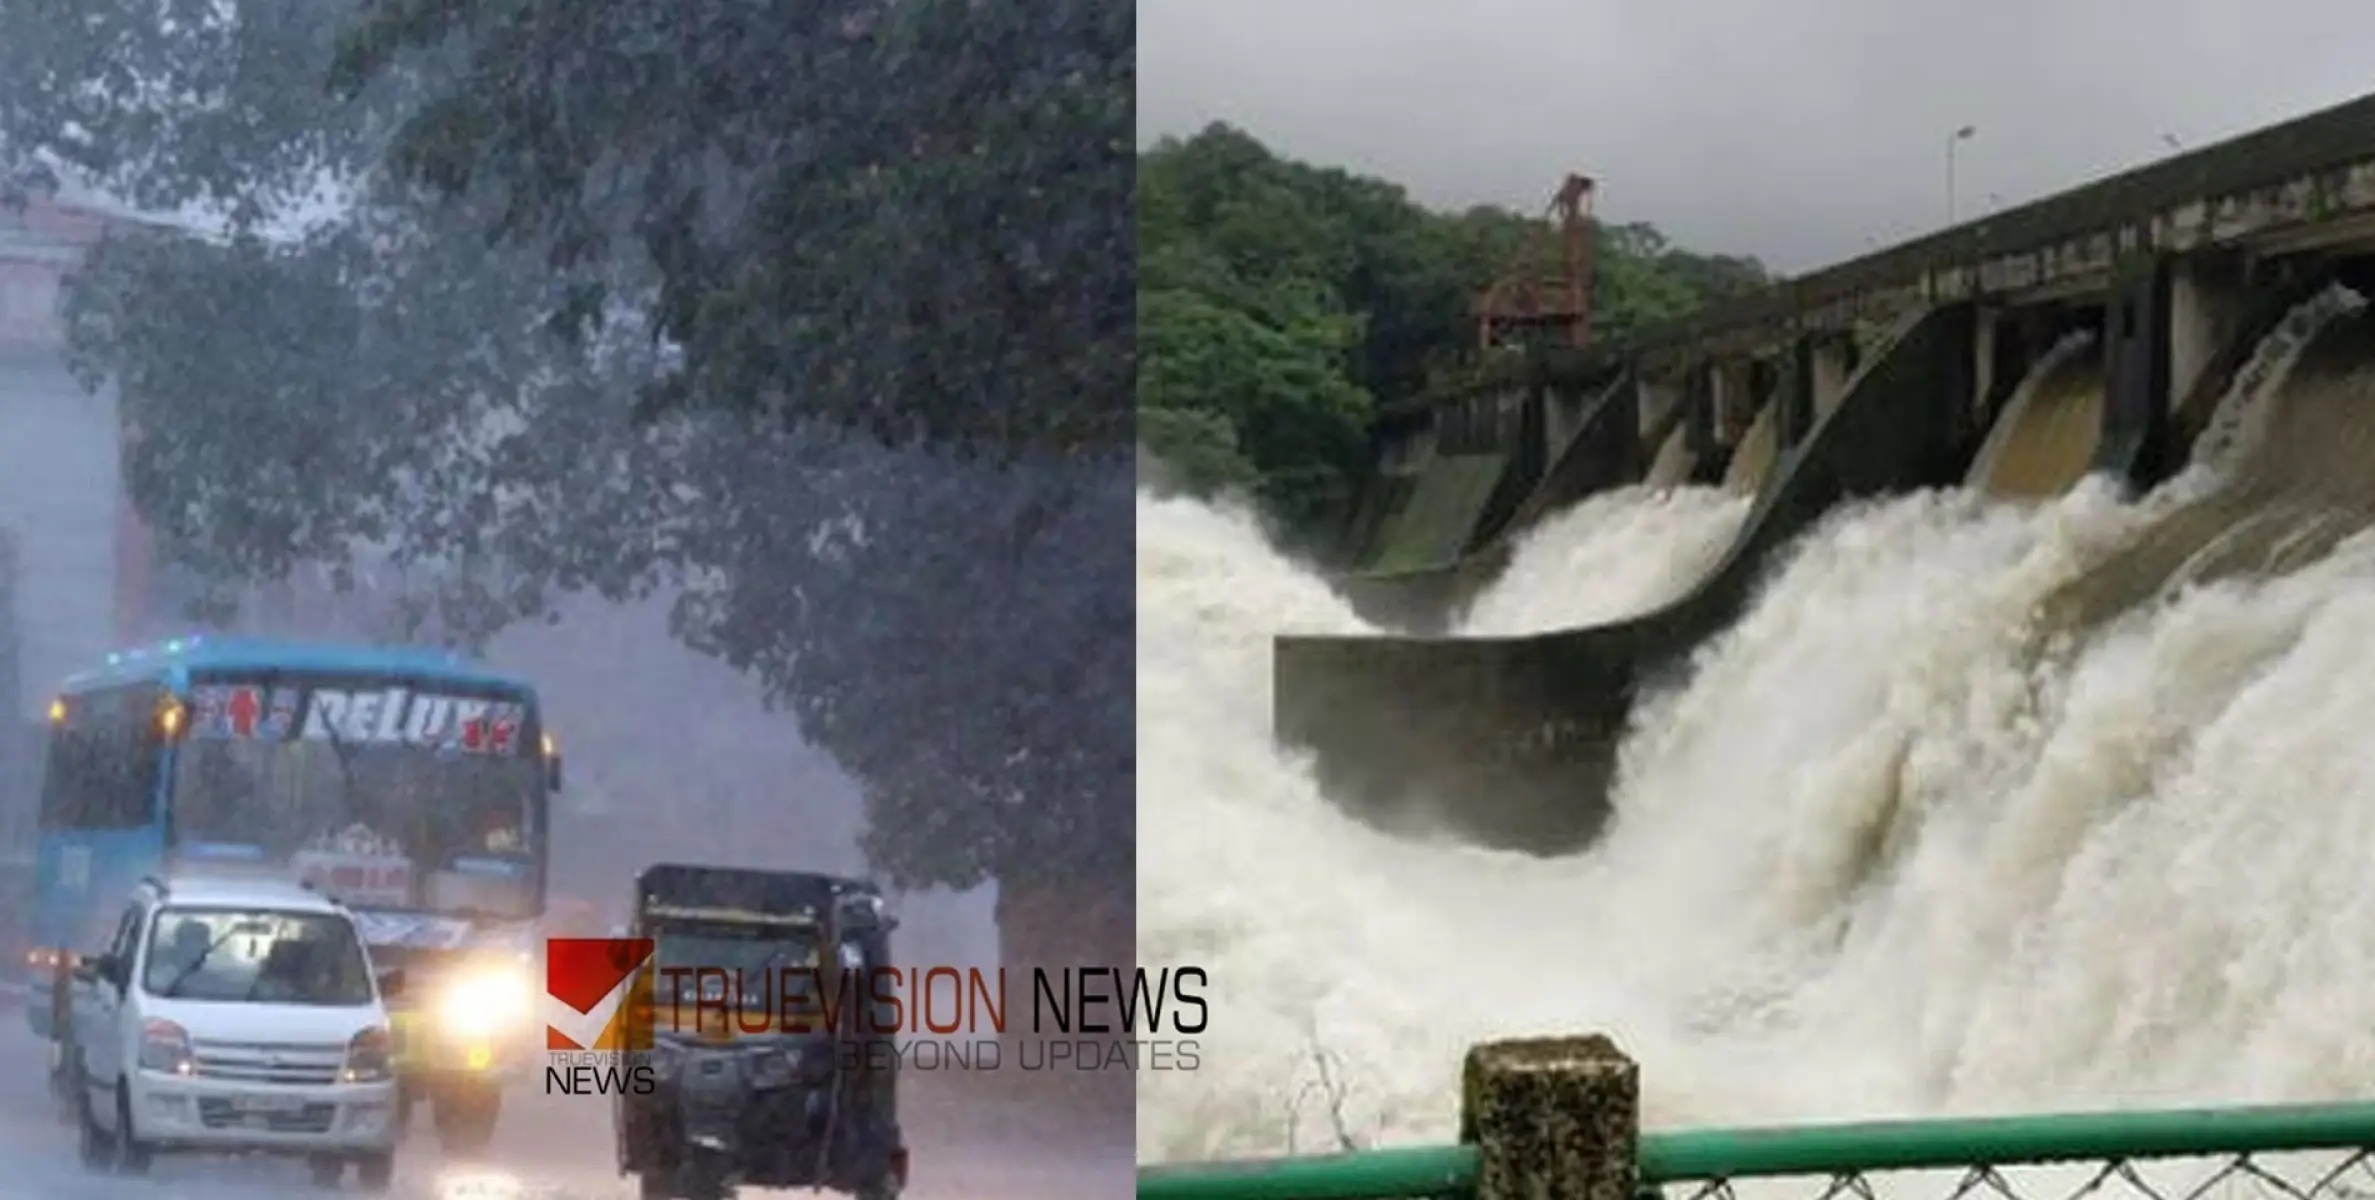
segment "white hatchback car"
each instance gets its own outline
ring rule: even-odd
[[[143,881],[122,916],[109,950],[80,964],[73,1005],[74,1067],[82,1082],[79,1120],[83,1161],[93,1169],[141,1172],[159,1151],[265,1152],[307,1157],[319,1185],[335,1186],[350,1163],[367,1191],[389,1187],[397,1134],[389,1023],[382,996],[402,986],[396,973],[376,980],[350,914],[334,901],[292,881],[247,878],[171,877]]]

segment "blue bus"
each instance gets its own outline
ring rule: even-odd
[[[540,1046],[534,999],[542,990],[532,968],[546,898],[550,811],[561,784],[560,757],[533,687],[438,650],[195,636],[124,651],[67,680],[51,705],[36,823],[28,1012],[35,1033],[52,1041],[52,1071],[61,1089],[73,1057],[72,1024],[55,1018],[73,1000],[78,955],[105,948],[136,884],[163,870],[256,870],[299,875],[354,909],[378,966],[404,968],[408,982],[396,1030],[405,1097],[433,1100],[440,1138],[457,1150],[482,1145],[493,1127],[502,1087]]]

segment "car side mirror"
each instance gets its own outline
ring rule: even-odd
[[[106,982],[119,983],[120,965],[112,954],[101,953],[80,957],[73,971],[77,981],[87,983]]]
[[[378,985],[381,997],[385,999],[391,999],[402,995],[406,984],[405,971],[399,967],[382,972],[378,977]]]

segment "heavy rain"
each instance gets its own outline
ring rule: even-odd
[[[697,1028],[680,1039],[627,977],[590,1010],[564,994],[601,964],[583,946],[657,944],[652,961],[969,974],[1132,965],[1131,7],[1088,0],[633,4],[619,0],[12,0],[0,5],[0,702],[0,1197],[280,1197],[332,1186],[416,1197],[707,1196],[817,1187],[867,1198],[1121,1195],[1131,1175],[1130,1070],[1098,1061],[1055,1069],[1026,1029],[933,1034],[989,1053],[821,1051],[709,1030],[706,997],[655,998]],[[699,1091],[721,1063],[742,1090]]]

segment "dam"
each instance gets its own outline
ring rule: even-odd
[[[1668,677],[1698,644],[1736,619],[1773,557],[1841,501],[1953,485],[2023,502],[2063,495],[2088,478],[2146,490],[2181,473],[2257,345],[2313,295],[2375,278],[2375,97],[2139,169],[1804,277],[1615,345],[1579,352],[1551,346],[1497,356],[1468,384],[1387,417],[1376,432],[1380,467],[1355,529],[1354,570],[1338,581],[1363,617],[1396,636],[1284,637],[1276,647],[1276,730],[1285,743],[1314,749],[1330,793],[1385,821],[1419,820],[1492,845],[1563,854],[1587,843],[1600,827],[1614,752],[1639,697]],[[1594,624],[1461,637],[1453,631],[1529,530],[1611,488],[1719,487],[1748,507],[1733,538],[1703,575],[1665,603]],[[2198,542],[2222,537],[2295,484],[2353,513],[2358,502],[2305,475],[2247,488],[2162,533],[2155,577],[2140,550],[2118,573],[2148,593]],[[2270,403],[2339,456],[2356,447],[2353,419],[2305,412],[2327,402],[2288,395]],[[2295,392],[2337,387],[2343,367],[2322,350]],[[2276,473],[2343,468],[2291,460],[2251,468]]]

